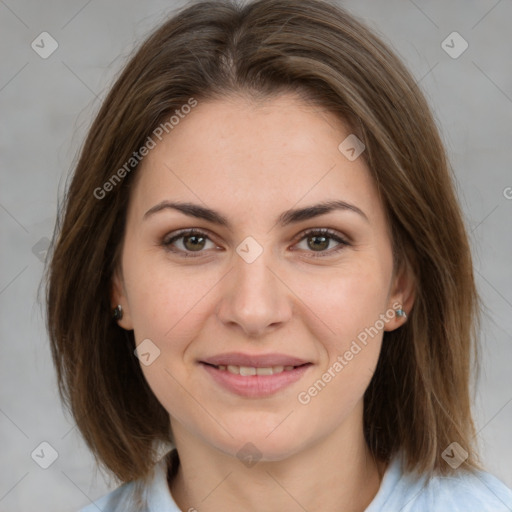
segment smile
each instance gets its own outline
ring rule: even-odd
[[[299,366],[288,365],[290,366],[252,367],[246,366],[226,365],[213,365],[218,369],[222,371],[227,371],[233,374],[238,374],[243,376],[264,375],[271,375],[281,373],[284,371],[290,371]]]
[[[201,361],[201,365],[216,384],[228,392],[241,396],[251,398],[261,398],[270,396],[280,391],[301,379],[303,375],[307,372],[313,363],[307,363],[296,366],[290,365],[280,365],[264,367],[239,366],[235,365],[215,365]]]

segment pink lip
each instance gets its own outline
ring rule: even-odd
[[[284,370],[283,372],[271,375],[260,375],[244,376],[230,373],[226,370],[222,370],[201,362],[201,366],[211,375],[213,379],[225,389],[233,393],[244,397],[255,398],[261,398],[269,396],[281,390],[299,380],[312,365],[311,363],[297,367],[292,370]],[[272,367],[278,365],[268,365]],[[258,367],[263,367],[263,364]]]
[[[255,367],[288,366],[299,366],[308,363],[308,361],[295,357],[277,353],[265,354],[247,354],[235,352],[228,353],[220,354],[203,359],[199,362],[206,363],[218,366],[221,365],[229,365]]]

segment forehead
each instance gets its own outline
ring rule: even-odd
[[[274,204],[290,206],[302,202],[306,204],[325,199],[343,199],[366,204],[367,209],[375,210],[377,194],[374,184],[363,158],[350,161],[337,147],[351,132],[347,124],[324,108],[306,102],[293,94],[286,94],[256,102],[248,98],[238,96],[205,102],[201,102],[155,145],[139,166],[133,198],[134,207],[138,209],[149,208],[159,201],[171,198],[175,199],[200,201],[218,209],[227,204],[235,204],[262,213]]]

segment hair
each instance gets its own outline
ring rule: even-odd
[[[377,368],[364,396],[364,435],[374,457],[387,462],[397,452],[403,453],[405,471],[431,475],[455,472],[442,458],[442,452],[455,440],[470,454],[461,467],[470,471],[480,468],[474,448],[475,431],[472,419],[470,389],[472,370],[477,368],[480,301],[476,288],[467,233],[454,188],[454,176],[432,113],[417,83],[392,50],[365,24],[329,0],[259,0],[244,5],[231,0],[194,2],[185,6],[150,34],[119,74],[92,123],[57,218],[47,275],[47,327],[61,396],[95,458],[122,482],[146,478],[156,460],[155,442],[173,443],[169,415],[148,386],[136,357],[133,331],[125,331],[112,319],[111,290],[112,277],[119,265],[128,203],[139,161],[132,156],[158,132],[157,128],[186,103],[220,100],[236,95],[260,101],[291,92],[338,115],[365,144],[364,158],[383,202],[391,230],[395,270],[408,265],[415,282],[415,301],[406,323],[392,332],[385,332]]]

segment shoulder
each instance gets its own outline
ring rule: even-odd
[[[419,494],[413,497],[414,509],[423,507],[424,511],[434,509],[440,512],[445,510],[452,512],[512,512],[512,491],[494,476],[486,472],[466,472],[450,477],[444,477],[440,476],[432,478],[428,484],[412,488]],[[413,510],[412,506],[403,510]]]
[[[461,471],[452,476],[435,476],[429,480],[402,473],[402,462],[396,457],[390,465],[387,470],[378,493],[365,512],[383,512],[391,510],[401,510],[401,512],[429,512],[433,510],[440,512],[512,512],[512,490],[494,476],[484,471]]]
[[[98,512],[99,509],[103,512],[133,512],[131,511],[158,512],[164,510],[167,512],[179,512],[179,509],[175,503],[170,493],[167,482],[167,477],[169,465],[174,472],[178,463],[176,450],[172,450],[158,461],[155,465],[152,472],[147,481],[141,479],[125,483],[77,512]]]
[[[107,494],[93,502],[89,505],[81,509],[77,512],[98,512],[98,510],[105,512],[115,512],[128,511],[133,509],[135,504],[134,497],[134,488],[136,484],[135,482],[130,482],[124,484]]]

